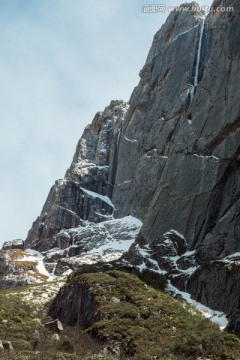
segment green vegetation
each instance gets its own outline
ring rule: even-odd
[[[112,360],[116,359],[115,355],[120,352],[120,359],[147,360],[159,359],[164,360],[195,360],[199,359],[224,360],[240,360],[240,340],[232,334],[220,332],[217,326],[205,319],[195,310],[185,303],[175,299],[163,292],[156,289],[166,287],[164,278],[149,271],[142,274],[134,273],[132,269],[119,264],[116,270],[114,265],[109,266],[99,265],[83,266],[69,277],[67,284],[84,282],[93,294],[96,305],[97,321],[84,331],[76,328],[64,326],[64,330],[59,334],[60,338],[52,337],[53,333],[44,328],[44,323],[51,320],[47,315],[48,308],[51,297],[45,297],[44,303],[34,301],[46,295],[46,289],[58,284],[54,282],[0,291],[0,338],[3,343],[9,341],[13,344],[14,352],[0,349],[0,360]],[[31,292],[34,296],[33,300],[28,297]],[[104,352],[100,352],[103,348],[108,349]]]
[[[137,275],[139,278],[140,279],[147,284],[158,290],[160,290],[164,291],[166,287],[167,283],[167,279],[164,276],[152,271],[148,269],[146,269],[141,272],[138,272]]]
[[[87,264],[82,266],[69,277],[67,282],[77,281],[79,278],[79,276],[85,273],[105,273],[110,270],[116,270],[128,273],[137,275],[139,279],[140,279],[145,283],[159,290],[165,290],[167,284],[167,280],[165,276],[159,274],[148,269],[143,270],[142,272],[131,266],[125,264],[118,260],[106,263],[97,263],[89,265]]]
[[[43,283],[38,285],[18,287],[13,289],[4,290],[0,291],[0,339],[3,344],[10,341],[14,349],[14,353],[7,350],[0,350],[0,359],[3,360],[73,360],[85,359],[95,353],[99,353],[101,346],[98,341],[93,339],[82,331],[75,328],[64,327],[64,329],[59,335],[61,339],[57,341],[52,337],[53,333],[44,328],[44,323],[52,320],[47,315],[47,301],[41,303],[30,300],[29,297],[31,291],[38,299],[46,293],[45,286],[50,287],[57,283]]]
[[[92,292],[98,305],[96,311],[100,319],[85,331],[113,347],[119,346],[121,350],[121,359],[129,358],[138,360],[159,359],[165,360],[202,359],[220,360],[240,359],[240,341],[235,335],[220,332],[218,326],[205,319],[195,310],[194,315],[191,307],[180,301],[173,298],[167,294],[148,286],[135,275],[117,270],[109,270],[98,273],[89,271],[85,265],[85,273],[82,268],[70,278],[69,282],[81,281],[88,285]]]
[[[0,330],[0,339],[3,340],[5,339],[8,340],[8,336],[14,332],[17,336],[23,332],[26,334],[29,333],[31,337],[32,330],[36,324],[33,319],[31,308],[28,304],[21,302],[21,294],[20,290],[18,295],[17,291],[15,296],[11,296],[7,291],[0,291],[0,323],[2,323]]]

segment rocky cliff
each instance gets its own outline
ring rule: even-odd
[[[159,158],[164,157],[165,164],[157,177],[157,187],[149,203],[138,203],[133,209],[131,204],[125,202],[123,193],[116,189],[113,195],[113,203],[124,203],[120,215],[127,209],[130,213],[143,206],[147,205],[142,229],[127,258],[131,262],[142,266],[150,258],[156,261],[155,268],[167,271],[175,271],[174,282],[184,290],[188,290],[198,300],[215,308],[229,312],[234,307],[238,307],[240,291],[236,283],[240,244],[239,194],[240,186],[239,175],[240,145],[240,113],[238,80],[240,76],[239,62],[240,47],[237,41],[240,37],[240,4],[236,1],[223,1],[221,5],[234,7],[234,12],[211,12],[206,18],[200,14],[185,14],[174,12],[170,15],[166,23],[155,36],[146,64],[141,72],[141,81],[133,93],[122,136],[135,140],[129,144],[133,155],[130,159],[124,158],[124,140],[120,141],[117,178],[121,180],[126,174],[127,169],[133,169],[132,179],[138,176],[136,162],[143,165],[143,159],[155,157]],[[137,196],[134,185],[129,191],[135,200]],[[226,301],[231,293],[235,301]],[[213,8],[219,7],[219,1],[214,1]],[[232,262],[236,265],[234,271],[230,270]],[[146,172],[144,165],[139,172]],[[140,209],[138,215],[142,216]]]
[[[215,309],[229,313],[239,308],[240,290],[238,285],[240,252],[240,222],[239,218],[240,204],[240,105],[239,101],[240,57],[240,3],[236,0],[214,0],[212,11],[206,16],[195,3],[185,4],[170,14],[166,22],[155,36],[145,64],[140,73],[140,82],[133,92],[128,105],[121,101],[114,101],[101,113],[96,114],[91,125],[87,127],[78,144],[72,163],[63,180],[58,180],[51,190],[39,218],[35,221],[23,246],[43,252],[50,251],[47,255],[48,261],[61,263],[59,270],[80,265],[79,256],[97,247],[99,239],[102,247],[106,237],[114,240],[115,251],[130,229],[122,219],[131,218],[133,236],[127,239],[129,246],[138,237],[123,260],[141,269],[149,268],[164,275],[180,290],[190,293],[197,300]],[[218,6],[233,7],[228,11],[217,11]],[[68,260],[75,256],[75,266]],[[142,223],[135,219],[143,220],[143,226],[137,235]],[[118,218],[120,230],[116,230]]]

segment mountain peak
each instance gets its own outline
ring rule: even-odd
[[[113,100],[102,112],[98,112],[79,140],[72,163],[63,180],[57,181],[51,189],[42,211],[29,232],[24,246],[44,253],[46,265],[54,264],[53,269],[59,273],[69,269],[73,270],[85,261],[108,261],[114,253],[118,258],[123,251],[127,251],[122,260],[139,271],[150,270],[165,277],[168,281],[168,291],[189,300],[191,296],[208,307],[229,314],[239,310],[240,288],[235,285],[240,281],[239,261],[240,257],[240,208],[239,199],[240,187],[239,146],[240,136],[239,69],[240,5],[236,0],[233,12],[216,12],[205,17],[198,4],[194,2],[183,4],[172,12],[155,36],[145,64],[140,74],[140,80],[131,97],[129,105],[120,100]],[[214,6],[231,3],[215,1]],[[6,262],[4,257],[2,263],[4,268]]]

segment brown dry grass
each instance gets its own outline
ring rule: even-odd
[[[48,276],[43,274],[30,271],[27,271],[27,275],[29,275],[36,278],[36,279],[43,280],[43,281],[48,279]]]
[[[17,266],[22,267],[26,268],[25,267],[29,268],[30,267],[35,268],[38,263],[34,261],[20,260],[15,260],[14,263]]]
[[[8,255],[11,258],[9,259],[15,260],[22,257],[28,256],[30,255],[21,249],[12,249],[14,250],[9,250]]]

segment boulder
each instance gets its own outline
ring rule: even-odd
[[[5,242],[4,243],[2,247],[2,250],[6,250],[19,249],[23,249],[24,245],[24,240],[20,239],[18,239],[14,240]]]
[[[11,352],[15,351],[14,350],[14,349],[10,341],[4,341],[2,342],[4,350]]]
[[[60,337],[59,334],[56,333],[52,335],[51,339],[54,341],[60,341]]]
[[[240,311],[238,310],[234,312],[232,312],[234,313],[230,316],[228,324],[226,328],[225,327],[225,331],[236,334],[236,335],[240,337]]]
[[[56,320],[46,323],[45,324],[45,328],[46,328],[54,332],[57,332],[58,333],[62,331],[63,329],[62,323],[57,319]]]

